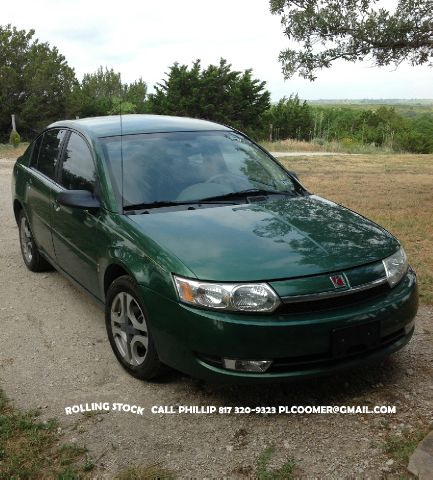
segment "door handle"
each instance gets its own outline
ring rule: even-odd
[[[61,208],[59,203],[57,201],[53,201],[55,202],[52,202],[52,206],[56,212],[60,211],[60,207]]]

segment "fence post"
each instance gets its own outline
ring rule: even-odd
[[[15,131],[16,131],[16,127],[15,114],[13,114],[11,115],[12,119],[12,130]]]
[[[270,123],[269,140],[271,143],[273,139],[272,137],[273,131],[273,127],[272,123]]]

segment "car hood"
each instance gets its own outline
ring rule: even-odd
[[[399,244],[391,234],[371,221],[337,204],[316,196],[288,198],[281,200],[189,210],[160,212],[148,214],[134,215],[130,217],[142,234],[154,241],[169,255],[174,255],[198,278],[203,280],[236,281],[274,280],[339,271],[383,259],[396,251]]]

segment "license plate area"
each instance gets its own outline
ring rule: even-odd
[[[377,321],[333,330],[331,336],[331,348],[332,356],[336,358],[346,356],[354,355],[379,346],[380,344],[380,322]]]

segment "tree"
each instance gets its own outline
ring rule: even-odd
[[[378,0],[270,0],[271,13],[280,15],[284,31],[289,40],[301,43],[301,48],[297,50],[289,48],[280,52],[279,58],[282,64],[285,78],[289,78],[296,73],[312,81],[316,78],[315,71],[324,68],[329,68],[334,61],[338,59],[354,62],[370,57],[379,66],[393,64],[397,66],[404,61],[408,61],[413,65],[431,64],[433,56],[433,6],[431,0],[399,0],[394,11],[381,7]]]
[[[8,132],[11,114],[16,114],[19,130],[26,135],[39,130],[52,121],[72,115],[70,99],[70,93],[76,82],[74,70],[68,66],[64,56],[59,53],[56,47],[50,47],[48,43],[40,43],[37,39],[33,40],[34,30],[24,31],[8,25],[0,27],[0,132],[4,133]]]
[[[140,76],[139,80],[135,81],[127,86],[125,96],[125,100],[130,103],[134,105],[135,113],[146,113],[147,109],[147,104],[146,100],[147,94],[147,86]]]
[[[146,109],[146,99],[147,87],[145,82],[141,78],[131,84],[122,84],[120,72],[100,66],[95,73],[88,73],[84,75],[80,87],[76,93],[76,102],[78,103],[80,116],[85,117],[109,115],[113,115],[121,113],[144,113]]]
[[[290,138],[301,140],[311,140],[313,133],[313,124],[314,122],[311,108],[306,101],[300,102],[298,95],[292,95],[288,98],[284,97],[275,105],[272,105],[266,114],[266,119],[268,124],[272,124],[273,136],[274,140]]]
[[[79,98],[80,108],[79,112],[81,117],[101,116],[110,114],[114,109],[113,101],[117,97],[119,100],[121,98],[125,88],[121,81],[121,77],[120,73],[115,73],[113,69],[104,68],[100,66],[95,73],[88,73],[84,74],[79,92]],[[121,103],[118,101],[117,105]]]
[[[154,94],[149,95],[149,109],[152,113],[195,117],[232,125],[252,135],[258,136],[262,135],[263,125],[262,119],[264,112],[270,107],[270,94],[265,88],[266,83],[252,78],[252,71],[246,69],[243,73],[231,70],[231,65],[221,58],[219,65],[210,65],[205,69],[201,68],[200,60],[196,60],[190,69],[187,65],[175,63],[170,67],[166,79],[156,85]]]

